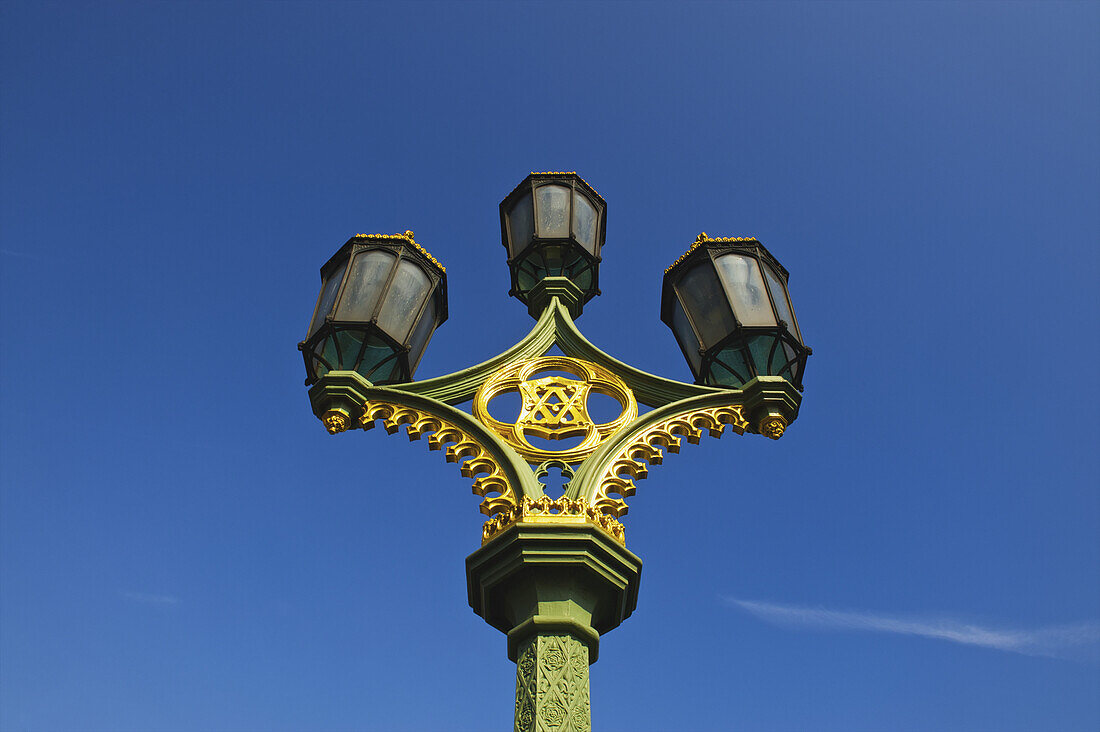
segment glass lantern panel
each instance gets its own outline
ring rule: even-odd
[[[687,318],[687,317],[679,300],[673,292],[672,301],[672,328],[676,338],[685,353],[694,373],[698,374],[701,362],[699,341]]]
[[[394,351],[391,346],[380,337],[374,334],[369,334],[366,339],[366,345],[363,351],[363,357],[354,370],[373,383],[378,383],[392,379],[394,366],[397,362],[396,358],[392,358]]]
[[[765,265],[763,269],[778,317],[787,323],[789,332],[801,341],[786,292],[786,288],[783,284],[777,273],[773,271],[772,267]]]
[[[717,354],[709,369],[705,383],[710,385],[740,387],[744,385],[753,375],[749,364],[746,359],[742,343],[725,348]]]
[[[570,189],[562,186],[554,185],[545,185],[535,190],[537,214],[537,235],[544,238],[565,238],[569,236]]]
[[[523,251],[529,243],[533,234],[533,212],[531,194],[525,194],[508,214],[509,230],[509,258],[511,259]]]
[[[403,259],[400,263],[391,285],[387,291],[377,321],[380,328],[397,342],[403,344],[407,342],[410,330],[425,298],[430,292],[432,283],[421,267],[409,260]]]
[[[567,270],[567,275],[569,279],[583,291],[587,293],[593,288],[593,281],[596,271],[593,264],[591,265],[579,255]]]
[[[315,331],[324,323],[325,316],[330,314],[347,265],[345,260],[324,283],[319,299],[317,309],[310,327],[308,336],[312,336]]]
[[[437,324],[437,318],[436,297],[431,297],[428,302],[423,313],[412,334],[409,346],[409,356],[410,376],[415,372],[429,339]]]
[[[315,358],[312,359],[313,369],[313,376],[319,379],[329,371],[330,367],[340,368],[336,348],[334,337],[330,334],[315,345],[314,350]]]
[[[595,254],[595,249],[597,214],[596,209],[582,193],[574,191],[573,220],[572,224],[574,235],[579,243],[590,253]]]
[[[738,321],[744,326],[764,326],[775,325],[775,317],[769,302],[757,260],[753,257],[732,253],[719,256],[715,260]]]
[[[794,361],[794,350],[788,342],[784,340],[779,350],[775,352],[774,361],[779,364],[779,370],[790,365],[790,368],[786,371],[776,371],[779,375],[793,381],[794,375],[794,370],[798,365],[798,361]]]
[[[704,348],[710,348],[733,331],[736,326],[729,304],[716,274],[709,261],[705,260],[687,271],[676,284],[676,289],[690,318],[703,343]]]
[[[773,347],[777,346],[775,336],[769,335],[762,335],[749,339],[748,344],[756,375],[777,375],[777,371],[782,368],[785,361],[782,355],[782,349],[776,357],[776,370],[772,369],[772,361]]]
[[[365,363],[361,373],[372,383],[377,384],[398,381],[402,380],[400,366],[396,357],[392,357],[377,363],[367,370]]]
[[[337,319],[341,321],[351,321],[368,322],[374,313],[378,298],[393,266],[395,255],[385,250],[370,250],[358,253],[353,260],[347,284],[340,302],[337,313]]]
[[[340,370],[357,370],[360,361],[359,356],[363,346],[364,332],[359,330],[341,330],[336,332],[335,337],[340,355]]]

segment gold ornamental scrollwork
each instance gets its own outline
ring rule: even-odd
[[[544,356],[508,364],[490,377],[475,394],[473,405],[474,416],[498,435],[522,456],[533,463],[555,460],[574,463],[586,458],[608,437],[637,418],[638,406],[634,394],[624,381],[611,371],[595,363],[561,356]],[[595,423],[588,412],[588,398],[593,393],[603,394],[616,400],[621,406],[621,414],[609,423]],[[502,422],[489,413],[488,405],[497,397],[509,392],[521,394],[520,411],[514,422]],[[560,450],[550,450],[537,447],[530,443],[528,435],[550,440],[560,440],[579,436],[583,438],[576,447]],[[563,372],[578,377],[573,378],[557,375],[533,378],[544,372]]]
[[[515,492],[510,484],[500,463],[471,435],[456,425],[438,417],[410,407],[379,400],[369,400],[363,404],[363,413],[359,420],[362,429],[372,429],[380,419],[387,433],[395,434],[403,424],[411,442],[426,435],[429,450],[444,450],[446,462],[457,463],[462,476],[473,479],[472,492],[484,499],[479,508],[482,513],[491,517],[495,514],[508,514],[518,503]]]
[[[642,432],[615,453],[603,475],[600,477],[592,504],[600,513],[621,517],[627,513],[628,508],[624,498],[632,496],[636,489],[634,481],[646,478],[648,474],[648,465],[658,465],[663,462],[664,452],[679,453],[682,438],[686,438],[689,443],[697,445],[705,430],[711,437],[720,438],[727,424],[735,434],[743,434],[749,426],[740,405],[702,409],[670,417]]]

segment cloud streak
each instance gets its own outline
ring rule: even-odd
[[[923,637],[1029,655],[1080,659],[1084,656],[1097,657],[1100,643],[1100,622],[1092,621],[1027,630],[990,628],[950,618],[928,618],[888,615],[859,611],[840,611],[726,597],[724,602],[771,624],[785,627],[818,630],[879,632]]]

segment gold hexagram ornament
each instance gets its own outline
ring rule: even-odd
[[[592,453],[605,439],[637,417],[638,407],[633,392],[620,377],[598,364],[562,356],[545,356],[508,364],[490,377],[479,389],[474,398],[473,409],[476,418],[499,435],[524,458],[535,463],[553,459],[576,463]],[[621,415],[611,422],[596,424],[590,416],[586,404],[591,393],[603,394],[616,400],[622,408]],[[496,397],[509,392],[521,394],[522,404],[515,422],[507,423],[496,419],[489,414],[488,405]],[[561,450],[549,450],[536,447],[529,442],[528,435],[550,440],[560,440],[578,436],[584,437],[578,446]],[[563,372],[579,377],[574,379],[559,375],[531,378],[548,371]]]

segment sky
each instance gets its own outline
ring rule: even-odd
[[[1100,387],[1096,374],[1100,216],[1100,3],[2,3],[0,21],[0,729],[16,731],[486,730],[511,726],[515,671],[502,636],[468,608],[463,559],[480,545],[479,499],[440,454],[381,430],[329,436],[310,411],[299,351],[319,288],[318,268],[353,234],[411,231],[447,267],[450,318],[435,334],[416,376],[433,377],[485,360],[521,338],[534,322],[509,292],[497,205],[530,171],[577,170],[608,202],[601,289],[577,324],[604,351],[653,373],[689,381],[688,367],[658,312],[661,274],[699,234],[758,237],[791,273],[790,290],[811,356],[800,416],[780,441],[731,435],[682,450],[640,483],[625,520],[628,548],[644,560],[638,610],[604,639],[591,675],[593,727],[606,732],[660,730],[1094,730],[1100,727]]]

